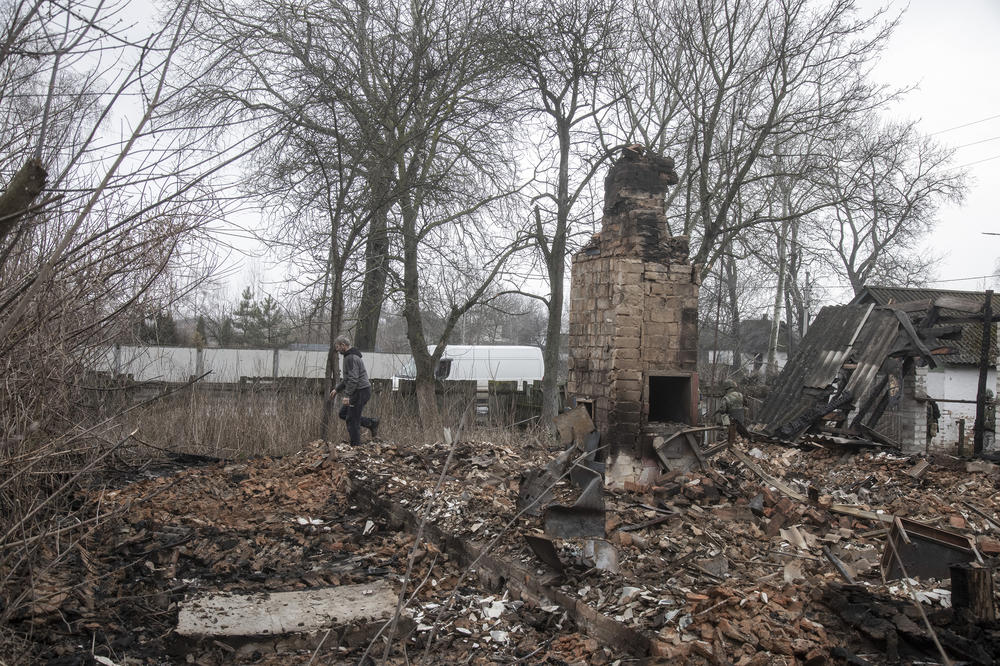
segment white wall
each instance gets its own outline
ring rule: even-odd
[[[199,364],[197,349],[182,347],[144,347],[122,346],[107,348],[100,356],[93,370],[130,375],[137,381],[187,382],[192,376],[211,371],[202,381],[213,383],[236,383],[243,377],[275,377],[275,349],[228,349],[206,348],[201,351],[201,360]],[[327,353],[322,351],[277,350],[277,377],[324,378]],[[363,356],[369,378],[389,379],[400,370],[409,357],[401,354],[369,353]]]
[[[938,424],[938,434],[930,442],[930,448],[947,449],[954,448],[958,441],[958,419],[964,419],[966,437],[968,441],[972,441],[977,406],[973,403],[964,403],[948,402],[948,400],[976,400],[979,374],[978,368],[971,366],[955,366],[944,368],[940,367],[934,369],[918,368],[918,382],[922,374],[925,395],[936,400],[941,413]],[[987,387],[997,395],[997,373],[995,368],[990,368],[987,374]]]
[[[119,347],[108,347],[98,360],[94,369],[99,371],[133,375],[135,380],[142,381],[187,382],[194,371],[196,350],[192,348],[160,347],[142,347],[123,346]]]
[[[762,377],[766,376],[767,368],[767,361],[765,356],[762,361],[761,367],[755,371],[754,364],[754,354],[746,353],[741,353],[741,362],[743,371],[745,375],[750,376],[756,374]],[[706,355],[709,363],[715,363],[721,365],[731,365],[733,354],[732,350],[719,350],[716,352],[709,350]],[[788,359],[787,351],[777,351],[775,359],[777,368],[780,372],[787,363]]]

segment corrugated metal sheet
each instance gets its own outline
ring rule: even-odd
[[[854,359],[856,366],[846,385],[846,389],[853,393],[855,406],[864,405],[877,383],[879,371],[899,333],[899,321],[891,311],[875,310],[870,316],[853,347],[855,351]]]
[[[779,376],[774,387],[758,415],[758,419],[767,425],[766,430],[771,432],[782,424],[793,420],[815,406],[815,389],[823,389],[833,383],[873,309],[872,305],[846,305],[842,306],[828,306],[821,309],[795,354]]]

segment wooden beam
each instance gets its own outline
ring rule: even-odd
[[[928,364],[931,368],[936,368],[938,364],[931,354],[930,350],[926,346],[917,333],[907,314],[899,310],[894,310],[895,315],[902,325],[914,345],[919,351],[922,356],[927,360]]]
[[[940,325],[929,328],[922,328],[921,331],[922,334],[929,337],[940,338],[952,337],[961,335],[963,328],[958,325]]]
[[[896,303],[891,303],[885,307],[887,307],[904,312],[917,312],[931,309],[935,303],[932,299],[923,299]]]
[[[940,296],[934,299],[934,305],[941,308],[963,312],[974,313],[979,313],[983,311],[983,305],[976,300],[953,296]]]

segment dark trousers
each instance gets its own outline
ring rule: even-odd
[[[362,416],[362,412],[364,407],[371,397],[371,387],[357,390],[352,397],[349,405],[342,405],[338,414],[340,418],[346,421],[351,446],[356,446],[360,445],[360,427],[370,428],[372,424],[372,419]]]

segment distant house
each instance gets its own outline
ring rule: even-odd
[[[937,433],[932,437],[927,437],[926,420],[917,419],[915,438],[918,449],[922,435],[927,449],[952,450],[957,448],[960,426],[967,441],[972,443],[982,341],[982,323],[960,323],[960,334],[941,342],[953,353],[935,355],[939,367],[915,366],[913,372],[913,394],[917,410],[923,414],[929,407],[929,399],[936,402],[940,412]],[[866,286],[851,304],[860,305],[897,306],[902,304],[941,303],[940,315],[942,319],[967,315],[969,309],[977,309],[985,303],[985,292],[913,288]],[[994,323],[992,342],[988,360],[987,387],[997,394],[998,384],[998,361],[996,323]],[[994,314],[1000,313],[1000,294],[993,294],[992,309]],[[958,310],[946,307],[949,302],[957,305],[963,302],[968,304],[968,309]]]
[[[720,379],[736,375],[741,378],[756,377],[765,378],[767,368],[768,348],[772,324],[771,320],[765,318],[741,321],[736,336],[727,328],[717,328],[712,321],[700,326],[699,337],[699,374],[703,382],[707,382],[713,375]],[[788,327],[783,320],[779,325],[777,348],[775,356],[776,370],[780,371],[788,361]],[[738,349],[739,361],[734,367],[733,359]],[[712,371],[712,365],[716,366],[714,374]],[[796,333],[793,341],[799,340]]]

